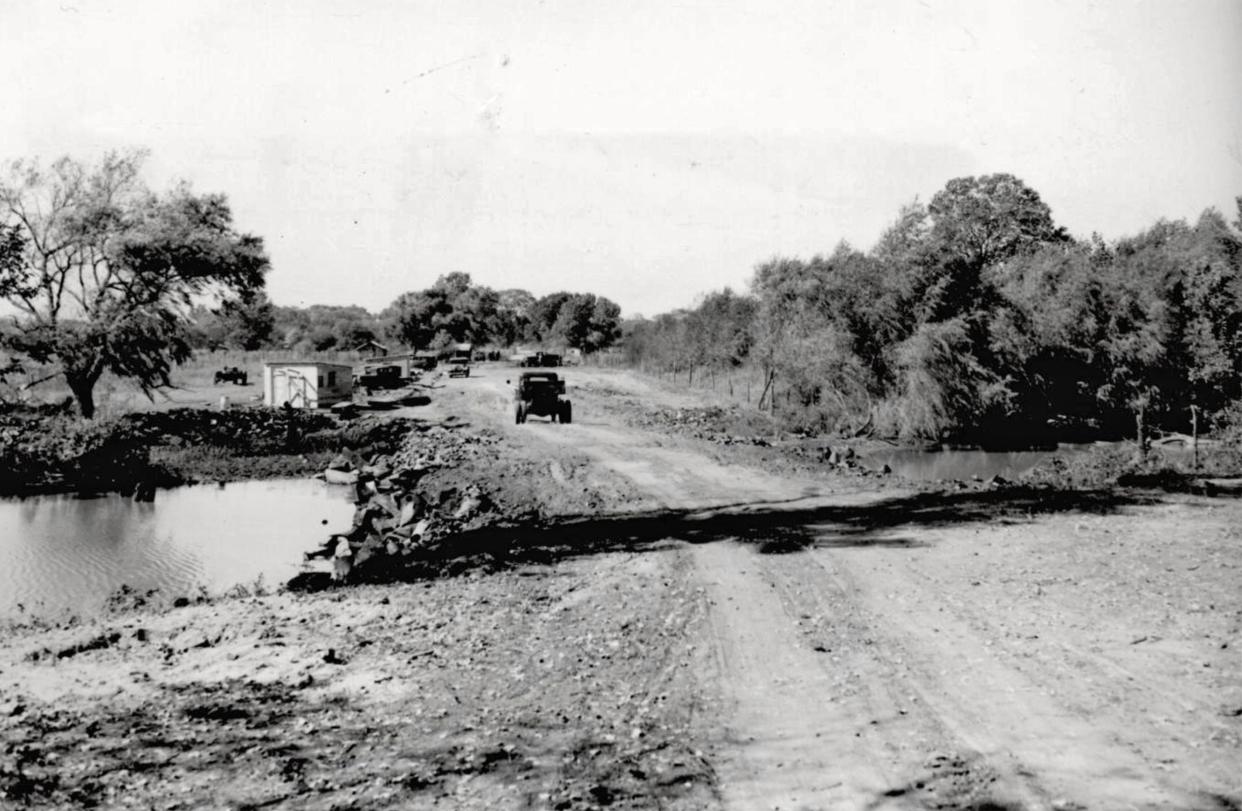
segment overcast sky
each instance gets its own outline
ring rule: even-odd
[[[239,228],[265,237],[273,264],[269,290],[277,304],[360,304],[377,311],[398,295],[457,269],[494,288],[523,287],[538,295],[563,289],[608,295],[629,315],[668,312],[724,285],[744,289],[756,264],[776,254],[810,256],[841,241],[869,248],[905,201],[929,198],[952,177],[1003,171],[1018,175],[1042,195],[1059,223],[1081,237],[1097,230],[1110,239],[1136,232],[1162,217],[1192,219],[1211,205],[1234,217],[1233,197],[1242,193],[1242,1],[868,2],[490,0],[486,2],[127,2],[0,0],[1,157],[95,157],[110,147],[150,148],[148,181],[160,188],[176,177],[229,196]]]

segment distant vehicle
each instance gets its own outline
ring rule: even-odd
[[[469,377],[470,373],[470,362],[468,358],[458,357],[453,357],[447,362],[448,368],[448,375],[450,378],[457,377]]]
[[[572,408],[571,401],[565,398],[565,382],[552,372],[526,372],[521,375],[515,391],[515,422],[522,425],[530,415],[549,416],[553,422],[572,423]]]
[[[354,379],[355,385],[367,392],[378,389],[392,389],[401,388],[408,384],[409,378],[404,375],[402,365],[386,365],[368,364],[361,375],[356,375]]]
[[[515,357],[517,364],[523,367],[558,367],[562,365],[561,355],[557,354],[540,352],[526,353]]]
[[[214,384],[219,384],[224,382],[228,382],[237,385],[248,385],[248,377],[245,371],[237,367],[225,367],[224,369],[216,371],[213,376]]]

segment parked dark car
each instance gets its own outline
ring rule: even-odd
[[[522,357],[519,364],[524,367],[558,367],[562,365],[562,359],[560,354],[540,352],[542,351],[528,354]]]
[[[219,384],[224,382],[228,382],[237,385],[247,385],[248,381],[248,377],[246,372],[238,367],[225,367],[224,369],[216,371],[213,376],[214,384]]]

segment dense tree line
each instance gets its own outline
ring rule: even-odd
[[[388,333],[407,345],[419,348],[439,349],[452,343],[466,342],[507,346],[522,342],[577,348],[589,352],[608,347],[619,337],[620,307],[608,299],[588,293],[559,292],[536,298],[521,288],[499,291],[473,283],[469,274],[451,273],[441,277],[429,289],[403,294],[384,312],[383,317],[389,324]]]
[[[1242,414],[1242,197],[1234,223],[1210,208],[1193,223],[1161,220],[1137,235],[1113,241],[1071,239],[1036,192],[1009,174],[953,179],[927,203],[908,204],[869,251],[841,244],[831,254],[802,259],[779,256],[757,266],[747,294],[725,290],[706,295],[696,307],[626,324],[625,353],[635,363],[688,371],[754,366],[764,373],[764,396],[794,426],[811,430],[865,431],[913,439],[1022,442],[1141,433],[1149,428],[1184,429],[1192,415]],[[144,153],[111,153],[92,165],[65,158],[46,166],[34,161],[12,161],[0,183],[0,380],[23,376],[28,364],[64,378],[84,416],[94,413],[93,389],[105,371],[134,380],[145,392],[169,385],[169,371],[196,347],[281,348],[303,351],[353,349],[372,339],[422,350],[464,341],[503,347],[522,342],[595,351],[612,346],[621,335],[619,306],[595,294],[559,292],[536,298],[524,289],[492,290],[462,273],[448,273],[426,289],[402,294],[380,315],[352,306],[278,307],[263,293],[268,261],[260,238],[237,231],[224,195],[197,193],[184,184],[153,193],[139,180]]]
[[[1139,234],[1107,244],[1099,236],[1077,241],[1060,228],[1037,193],[1011,174],[954,179],[928,203],[907,205],[870,251],[843,244],[826,257],[772,259],[756,268],[748,297],[726,291],[708,296],[695,309],[627,325],[626,350],[632,360],[668,367],[759,365],[773,385],[783,387],[794,407],[783,411],[789,423],[810,430],[868,430],[909,439],[1014,442],[1130,435],[1145,428],[1185,429],[1193,406],[1209,417],[1242,398],[1242,200],[1234,224],[1210,209],[1194,223],[1161,221]]]
[[[213,307],[199,307],[194,312],[196,346],[202,347],[251,349],[278,348],[304,352],[354,349],[372,340],[417,349],[439,350],[461,342],[507,347],[524,341],[555,347],[574,347],[590,353],[612,345],[619,336],[620,308],[608,299],[588,293],[557,292],[538,298],[521,289],[496,290],[474,283],[468,274],[452,273],[442,276],[428,289],[404,293],[378,315],[357,306],[316,305],[303,308],[273,306],[261,289],[225,300]]]

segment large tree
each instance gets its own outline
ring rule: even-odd
[[[450,273],[440,277],[429,289],[400,294],[384,313],[384,319],[390,323],[394,336],[414,347],[442,348],[453,342],[467,341],[483,343],[508,330],[500,325],[500,298],[493,289],[472,283],[468,273]]]
[[[752,328],[757,306],[756,298],[735,294],[731,289],[727,288],[707,294],[691,314],[691,320],[699,354],[708,365],[719,368],[727,368],[740,365],[747,356],[753,341]]]
[[[25,242],[21,229],[15,226],[6,226],[0,222],[0,299],[9,294],[4,285],[13,285],[17,277],[17,271],[21,266]],[[9,376],[19,375],[23,370],[19,359],[8,354],[0,354],[0,386],[6,384]],[[0,323],[0,348],[6,345],[3,335],[7,327]]]
[[[562,307],[566,302],[573,298],[575,294],[565,291],[559,291],[541,297],[530,304],[528,311],[528,324],[527,339],[534,341],[556,340],[555,329],[554,329]]]
[[[543,334],[543,339],[562,343],[567,346],[591,353],[611,346],[620,335],[620,307],[607,298],[588,293],[571,295],[563,300],[556,312],[556,317],[549,331]]]
[[[106,370],[135,382],[147,395],[170,384],[170,367],[190,357],[188,316],[194,305],[244,294],[262,287],[268,264],[261,238],[236,232],[225,196],[196,194],[184,183],[161,195],[150,192],[139,178],[145,153],[110,153],[92,166],[66,157],[45,167],[36,161],[14,161],[0,184],[0,223],[22,234],[21,260],[0,266],[0,294],[16,313],[0,336],[8,349],[39,363],[51,364],[67,383],[83,416],[94,416],[94,386]]]
[[[1065,241],[1068,236],[1054,222],[1049,208],[1036,191],[1011,174],[998,173],[979,177],[964,177],[951,180],[933,197],[928,209],[932,222],[929,237],[948,253],[972,266],[981,268],[1046,243]]]
[[[509,346],[520,340],[527,334],[530,323],[530,314],[536,300],[528,291],[521,289],[506,289],[498,292],[497,321],[497,331],[493,333],[492,340],[501,345]]]
[[[1069,236],[1054,221],[1050,210],[1036,191],[1012,174],[999,173],[978,177],[964,177],[951,180],[932,199],[927,209],[928,226],[920,249],[911,256],[910,266],[913,273],[908,291],[915,301],[910,308],[918,321],[942,321],[970,314],[993,305],[992,290],[980,281],[984,270],[1045,245],[1067,241]]]

